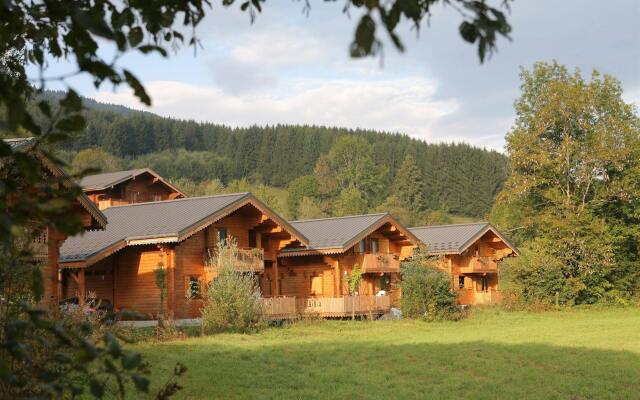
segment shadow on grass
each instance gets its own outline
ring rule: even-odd
[[[328,399],[425,399],[467,398],[472,399],[640,399],[640,356],[632,352],[563,347],[540,344],[507,345],[480,341],[455,344],[420,343],[412,344],[376,343],[355,341],[331,343],[323,342],[317,345],[289,343],[263,345],[246,348],[210,342],[175,342],[144,350],[145,358],[153,364],[155,377],[162,377],[177,360],[186,364],[189,370],[182,383],[185,388],[177,398]]]

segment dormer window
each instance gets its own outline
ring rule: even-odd
[[[366,244],[364,239],[360,241],[357,248],[357,252],[360,253],[365,253],[366,251]]]
[[[372,238],[371,241],[371,253],[375,254],[379,253],[379,240],[375,238]]]
[[[228,237],[227,234],[227,228],[223,227],[219,227],[218,229],[217,227],[218,240],[221,242],[226,243]]]

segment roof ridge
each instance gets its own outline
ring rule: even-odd
[[[313,219],[298,220],[292,221],[288,221],[291,223],[297,223],[310,222],[317,221],[332,220],[343,219],[354,218],[370,216],[378,216],[389,215],[388,211],[387,212],[379,213],[363,214],[346,216],[336,217],[317,218]]]
[[[105,211],[110,209],[140,206],[156,204],[165,203],[174,203],[183,201],[203,199],[209,198],[224,197],[244,195],[242,196],[251,195],[251,192],[236,192],[238,193],[233,193],[214,195],[209,195],[193,197],[187,197],[179,199],[167,200],[163,200],[148,202],[120,205],[108,207]]]
[[[434,228],[445,227],[462,226],[481,225],[485,225],[489,224],[490,226],[490,222],[486,221],[480,221],[482,222],[467,223],[451,224],[429,225],[410,227],[407,229],[417,229]]]
[[[140,171],[147,170],[151,170],[150,168],[146,167],[144,168],[137,168],[122,170],[106,172],[102,172],[95,174],[87,175],[82,178],[93,177],[103,175],[115,174],[122,173],[127,173]]]

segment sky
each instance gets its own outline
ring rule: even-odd
[[[514,0],[508,18],[513,28],[510,40],[499,38],[497,52],[483,64],[479,62],[476,47],[463,41],[458,32],[460,17],[452,7],[436,6],[428,23],[417,33],[407,21],[399,31],[407,50],[402,53],[386,42],[383,57],[356,60],[349,58],[348,49],[359,15],[356,11],[350,17],[342,13],[343,2],[312,1],[308,16],[303,13],[304,2],[293,0],[269,0],[252,25],[246,13],[217,6],[210,11],[196,32],[203,46],[196,51],[186,46],[165,59],[157,56],[127,55],[120,61],[143,81],[153,103],[150,109],[140,104],[129,89],[114,90],[108,84],[96,89],[87,78],[81,77],[67,81],[84,95],[100,101],[143,109],[165,116],[237,126],[277,124],[313,124],[404,133],[431,142],[465,142],[476,146],[503,151],[504,138],[514,120],[513,102],[519,96],[519,68],[530,69],[535,62],[556,60],[572,69],[579,68],[587,77],[593,69],[613,75],[621,81],[626,102],[640,104],[640,0]],[[55,75],[68,70],[69,64],[53,64],[46,74]]]

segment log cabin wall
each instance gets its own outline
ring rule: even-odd
[[[113,206],[156,201],[172,200],[181,196],[156,178],[149,174],[143,174],[114,186],[108,189],[95,191],[88,191],[87,194],[91,201],[95,203],[101,210]]]
[[[491,232],[487,232],[464,252],[458,255],[448,255],[442,256],[439,264],[441,268],[451,274],[453,290],[457,293],[457,303],[466,305],[477,304],[488,304],[500,300],[499,287],[498,263],[506,256],[513,252],[508,245]],[[487,271],[474,271],[473,267],[478,259],[489,260],[495,268],[491,268]]]
[[[111,300],[116,308],[140,312],[154,318],[160,310],[160,292],[156,285],[154,269],[162,262],[168,271],[168,290],[165,309],[176,318],[192,318],[199,317],[203,303],[200,298],[189,298],[188,291],[191,280],[195,278],[200,284],[201,290],[205,290],[203,285],[217,275],[214,269],[205,267],[208,262],[209,255],[216,247],[219,233],[225,231],[228,238],[233,237],[241,249],[250,245],[249,231],[265,218],[253,208],[242,208],[176,244],[130,246],[85,269],[85,284],[87,293],[95,293],[96,297]],[[291,241],[280,238],[260,240],[260,246],[272,246],[276,248]],[[72,279],[67,279],[66,297],[77,295],[78,288]],[[260,282],[270,282],[261,275]]]
[[[333,266],[327,263],[327,257],[316,255],[293,257],[285,258],[280,260],[279,271],[281,282],[281,291],[280,295],[284,296],[301,297],[335,297],[335,272]]]
[[[114,255],[98,262],[85,270],[85,276],[86,294],[94,296],[99,299],[105,299],[114,304],[114,285],[115,273],[114,266],[118,255]],[[63,279],[62,294],[63,299],[79,296],[79,289],[76,281],[67,275],[75,271],[67,271],[63,270],[63,274],[67,276]]]
[[[389,255],[398,261],[411,255],[414,245],[390,239],[382,233],[381,228],[364,238],[364,253],[360,253],[361,248],[359,242],[345,252],[337,254],[284,257],[280,258],[279,272],[281,283],[281,291],[277,295],[301,297],[337,297],[348,295],[347,276],[353,269],[357,265],[363,268],[363,257],[367,254],[378,254]],[[399,268],[392,271],[368,272],[363,273],[358,291],[362,295],[374,295],[384,289],[393,299],[395,305],[399,299],[399,286],[400,277]],[[377,253],[372,243],[377,240]]]
[[[115,263],[114,286],[114,306],[119,309],[141,312],[154,317],[160,309],[160,291],[156,284],[154,269],[156,269],[160,262],[167,264],[166,254],[154,245],[128,247],[109,257],[116,257]],[[91,286],[87,286],[87,290],[93,290]]]

